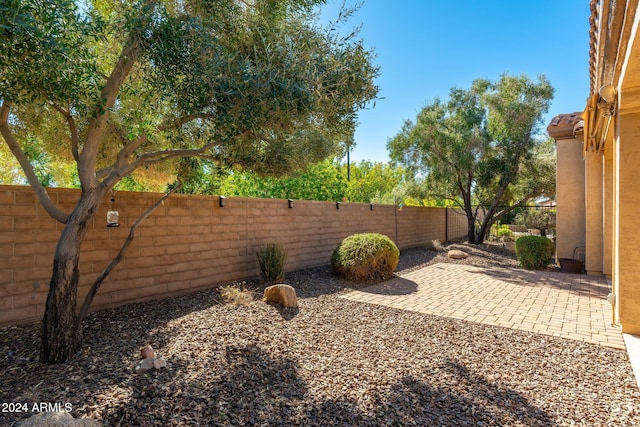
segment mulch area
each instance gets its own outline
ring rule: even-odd
[[[107,426],[211,426],[236,425],[381,426],[548,426],[552,425],[619,426],[640,425],[640,394],[624,351],[559,338],[354,302],[338,297],[356,286],[332,276],[327,266],[288,273],[285,281],[297,289],[299,309],[281,309],[260,301],[261,287],[254,283],[255,299],[244,306],[225,303],[216,289],[174,298],[130,305],[91,314],[86,324],[82,352],[63,365],[45,366],[38,364],[39,331],[37,325],[0,328],[0,424],[8,425],[33,413],[7,412],[10,403],[56,402],[71,404],[73,417],[100,419]],[[496,245],[449,245],[472,254],[467,260],[450,261],[444,253],[422,248],[403,251],[397,272],[402,273],[436,262],[459,262],[477,265],[518,268],[514,256]],[[138,375],[134,371],[144,345],[151,344],[167,362],[167,368]]]

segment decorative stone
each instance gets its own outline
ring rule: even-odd
[[[282,284],[279,284],[267,287],[264,292],[264,300],[267,302],[271,302],[279,304],[286,308],[297,308],[298,306],[296,293],[294,288],[288,285]]]
[[[96,420],[88,419],[74,419],[68,412],[40,412],[26,419],[19,421],[14,425],[17,427],[98,427],[102,426],[102,423]]]
[[[464,252],[459,250],[457,250],[453,249],[455,250],[450,250],[448,253],[448,257],[452,259],[465,259],[469,256]]]
[[[155,369],[159,369],[164,368],[167,366],[166,361],[161,357],[156,357],[153,362],[153,366]]]
[[[150,345],[147,345],[141,349],[141,354],[143,358],[154,358],[156,357],[156,353]]]
[[[149,371],[154,368],[154,363],[155,359],[153,358],[146,358],[142,360],[141,360],[135,368],[135,372],[138,374],[143,374]]]

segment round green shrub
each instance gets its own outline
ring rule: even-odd
[[[525,268],[530,269],[538,269],[548,265],[554,253],[554,245],[551,240],[542,236],[531,235],[518,238],[515,243],[516,255],[520,265]]]
[[[386,236],[375,233],[363,233],[352,235],[344,239],[334,252],[331,258],[331,264],[334,274],[356,282],[369,282],[385,280],[392,277],[399,260],[399,251],[393,241]]]
[[[513,237],[513,233],[509,226],[507,225],[499,225],[497,228],[496,233],[497,237],[501,238],[506,237],[511,238]]]

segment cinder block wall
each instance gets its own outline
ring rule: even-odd
[[[93,303],[94,310],[131,302],[183,293],[257,276],[259,272],[255,254],[259,247],[274,242],[282,244],[288,252],[287,271],[328,264],[332,251],[345,236],[361,232],[375,232],[387,235],[402,249],[428,244],[434,239],[445,240],[445,208],[408,207],[398,210],[393,205],[374,205],[355,203],[341,203],[338,210],[334,202],[296,201],[290,209],[287,200],[269,199],[227,198],[225,207],[219,207],[219,197],[208,196],[172,195],[138,227],[135,238],[125,258],[104,282]],[[38,202],[30,187],[0,186],[0,325],[33,322],[41,319],[47,294],[55,246],[63,226],[50,218]],[[135,220],[159,198],[161,194],[118,192],[115,196],[114,208],[120,212],[120,228],[106,228],[106,215],[110,202],[108,197],[98,212],[85,239],[80,260],[79,305],[92,283],[117,253]],[[65,211],[71,211],[80,194],[78,190],[64,189],[49,189],[50,198]],[[449,239],[453,240],[451,214]]]

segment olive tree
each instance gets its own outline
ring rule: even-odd
[[[555,162],[554,147],[548,140],[537,136],[543,113],[547,111],[553,95],[553,88],[544,76],[533,80],[524,75],[520,76],[503,75],[495,82],[484,79],[476,79],[469,90],[453,88],[447,101],[436,99],[421,110],[415,121],[406,121],[399,133],[387,142],[391,158],[416,174],[429,197],[441,200],[451,200],[465,211],[468,224],[468,242],[481,244],[491,226],[504,215],[540,196],[555,194]]]
[[[140,0],[78,2],[61,0],[7,0],[0,5],[0,133],[47,213],[64,226],[54,253],[52,275],[43,319],[41,360],[45,363],[63,362],[79,348],[85,307],[118,258],[108,266],[93,287],[80,315],[76,315],[81,245],[95,212],[115,185],[135,171],[190,156],[204,157],[222,165],[236,165],[265,174],[296,170],[330,155],[338,144],[352,137],[356,112],[376,96],[378,90],[373,81],[379,71],[356,34],[345,37],[318,25],[312,12],[322,0]],[[24,149],[27,141],[35,141],[40,151],[66,157],[76,165],[81,194],[72,212],[65,212],[50,199]]]

